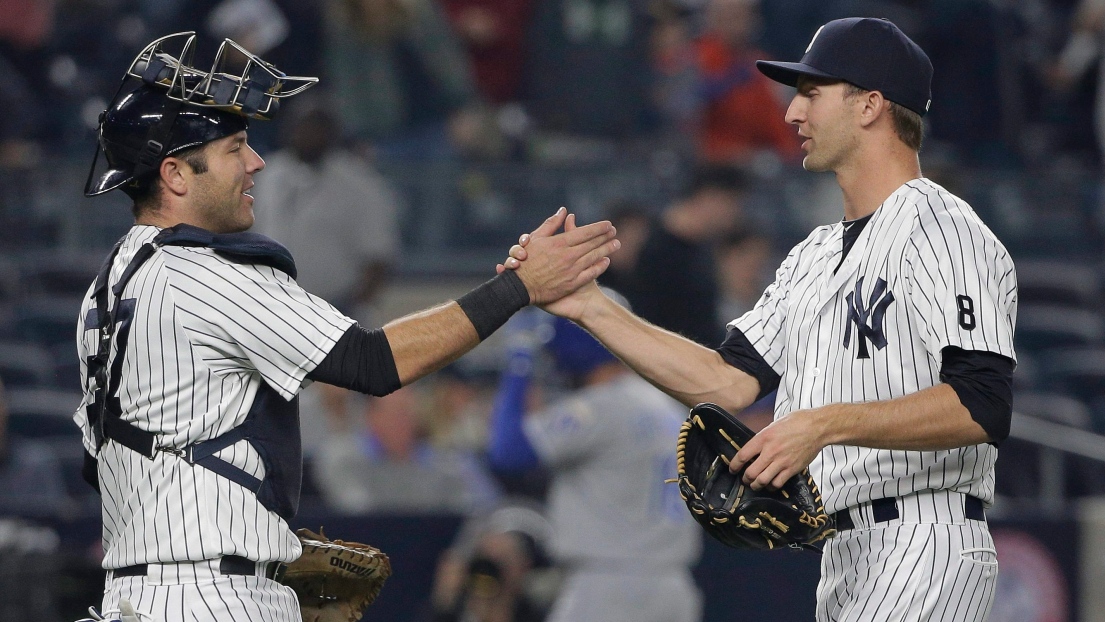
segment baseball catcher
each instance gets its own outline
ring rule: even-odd
[[[302,544],[303,554],[284,569],[280,581],[295,591],[299,601],[304,622],[358,622],[369,605],[373,603],[392,571],[388,556],[375,547],[359,543],[328,539],[320,529],[319,535],[306,529],[299,529],[296,533]]]
[[[725,544],[736,548],[769,549],[785,547],[817,549],[813,544],[834,534],[833,522],[825,510],[816,484],[806,469],[791,478],[782,488],[754,490],[743,483],[744,469],[732,474],[728,467],[730,461],[744,444],[754,436],[754,432],[722,408],[712,403],[702,403],[692,408],[679,433],[677,445],[677,481],[681,495],[693,516],[711,536]]]

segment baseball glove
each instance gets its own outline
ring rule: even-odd
[[[680,493],[694,517],[710,535],[725,544],[736,548],[771,549],[785,547],[817,549],[812,544],[835,533],[832,519],[826,513],[816,484],[806,469],[793,477],[779,490],[753,490],[742,482],[744,470],[731,474],[728,465],[739,449],[755,435],[751,430],[719,406],[711,403],[703,403],[692,408],[679,433],[677,447],[678,484]]]
[[[378,549],[361,543],[330,540],[322,533],[316,534],[306,529],[299,529],[296,533],[301,542],[303,551],[301,557],[286,566],[279,581],[295,590],[298,597],[304,622],[356,622],[361,619],[366,608],[373,603],[392,571],[389,558]]]

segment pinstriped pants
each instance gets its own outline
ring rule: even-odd
[[[850,510],[857,528],[843,531],[826,543],[822,561],[822,577],[817,590],[817,622],[855,622],[876,620],[883,622],[984,622],[993,604],[998,570],[996,552],[986,522],[964,519],[961,502],[956,510],[955,500],[963,497],[954,492],[921,493],[921,503],[908,496],[897,503],[902,517],[876,524],[864,506]],[[925,496],[936,495],[938,503],[932,505]]]
[[[199,622],[203,621],[234,622],[302,622],[299,604],[294,591],[278,582],[262,577],[238,575],[223,575],[210,572],[194,573],[189,576],[161,576],[152,567],[148,577],[108,578],[101,613],[117,612],[119,598],[127,598],[139,614],[140,622]]]

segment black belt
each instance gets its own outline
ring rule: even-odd
[[[264,566],[263,576],[270,579],[275,579],[282,562],[255,562],[244,557],[231,555],[220,558],[219,569],[223,575],[238,575],[255,576],[259,565]],[[117,578],[137,576],[146,576],[148,571],[148,564],[139,564],[113,570],[113,578]]]
[[[899,518],[900,516],[896,503],[898,498],[882,498],[870,502],[875,523],[885,522]],[[964,515],[967,519],[985,521],[985,515],[983,503],[980,499],[967,495],[965,499]],[[838,531],[842,531],[856,528],[852,520],[848,510],[842,510],[832,514]]]

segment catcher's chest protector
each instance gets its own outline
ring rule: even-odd
[[[109,438],[152,459],[157,450],[174,454],[191,464],[201,466],[233,481],[254,492],[265,508],[288,520],[297,513],[302,481],[302,455],[297,397],[287,401],[262,381],[244,423],[217,437],[178,448],[158,446],[156,436],[121,419],[121,406],[117,396],[130,325],[135,313],[134,300],[121,300],[122,292],[135,272],[162,246],[208,247],[232,261],[267,265],[285,272],[294,278],[296,271],[290,253],[276,242],[255,234],[215,234],[189,225],[179,225],[165,230],[138,251],[120,279],[111,289],[115,304],[108,310],[108,278],[119,246],[113,251],[98,274],[93,295],[96,300],[95,316],[85,326],[100,330],[100,345],[97,354],[88,361],[88,379],[96,381],[94,400],[86,409],[98,446]],[[241,440],[249,442],[259,454],[265,468],[266,477],[262,480],[213,455]],[[113,337],[118,352],[109,369],[107,363]]]

